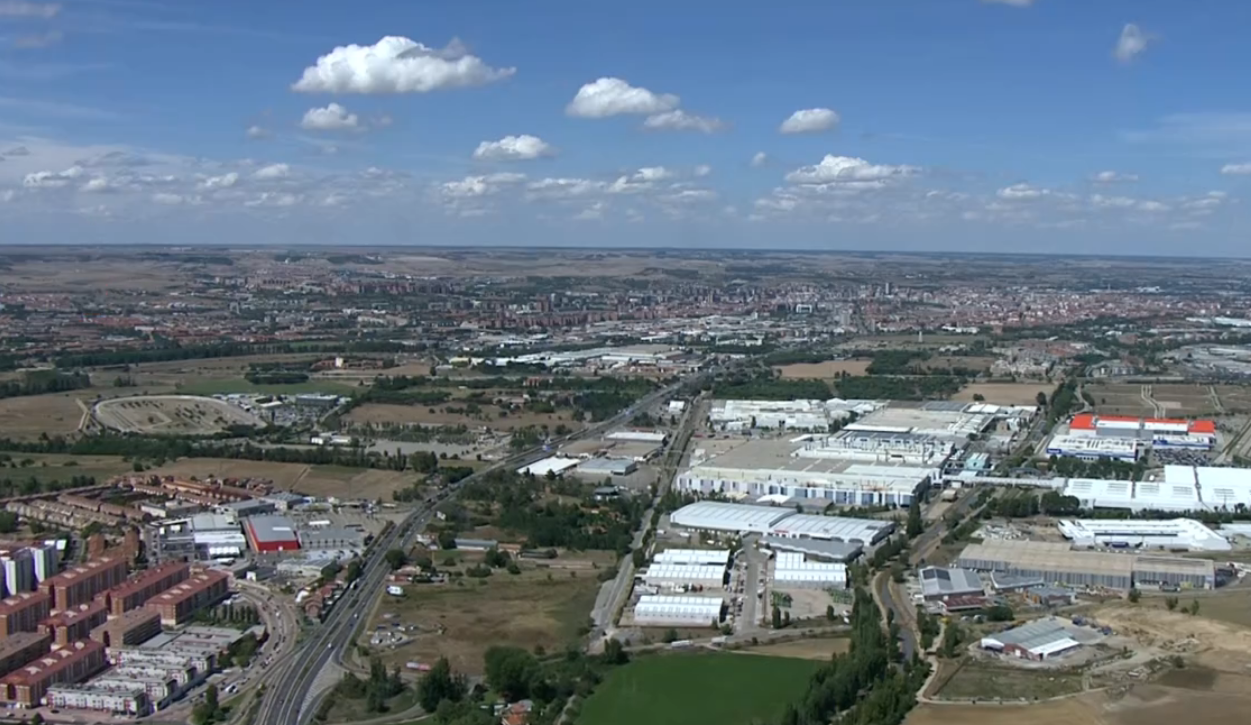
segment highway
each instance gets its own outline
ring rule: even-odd
[[[402,522],[385,533],[371,548],[358,584],[333,609],[319,628],[282,663],[278,664],[265,683],[266,689],[254,721],[258,725],[301,725],[311,713],[313,703],[309,698],[319,673],[330,663],[339,663],[361,624],[360,613],[367,610],[371,599],[378,595],[389,571],[383,555],[387,550],[397,548],[408,550],[433,515],[435,506],[456,496],[462,487],[495,470],[522,467],[551,454],[547,448],[537,448],[509,458],[452,485],[431,502],[416,509]],[[594,437],[631,419],[635,414],[674,394],[685,383],[703,379],[716,371],[706,371],[651,393],[614,417],[571,435],[551,441],[550,447],[580,439]]]

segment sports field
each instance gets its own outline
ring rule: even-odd
[[[756,722],[776,722],[787,703],[799,701],[807,690],[809,679],[821,663],[801,659],[738,655],[729,653],[673,654],[642,657],[621,668],[614,670],[586,702],[578,719],[579,725],[749,725]]]

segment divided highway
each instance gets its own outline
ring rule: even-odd
[[[361,624],[361,612],[368,611],[371,601],[381,590],[389,570],[383,555],[391,548],[409,549],[434,514],[434,505],[455,497],[462,487],[495,470],[522,467],[550,455],[545,449],[535,449],[500,462],[449,487],[433,505],[421,506],[380,538],[371,549],[358,584],[339,601],[322,624],[286,661],[275,666],[275,671],[265,682],[266,689],[254,721],[257,725],[301,725],[311,713],[313,703],[309,698],[319,673],[331,662],[339,663]],[[582,431],[553,441],[557,444],[599,436],[608,429],[624,424],[640,410],[644,410],[677,392],[681,385],[702,380],[714,371],[709,371],[689,377],[682,382],[654,391],[614,417]]]

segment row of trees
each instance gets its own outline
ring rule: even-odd
[[[0,398],[5,398],[38,395],[84,389],[91,386],[90,377],[85,373],[67,373],[49,370],[26,373],[22,379],[0,382]]]

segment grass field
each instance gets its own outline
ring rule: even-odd
[[[242,378],[201,378],[178,384],[177,393],[188,395],[201,395],[208,396],[222,394],[241,393],[275,395],[291,395],[309,393],[322,393],[342,395],[349,395],[357,390],[357,386],[334,381],[312,380],[302,383],[282,385],[256,385]]]
[[[83,409],[75,399],[89,400],[92,395],[88,390],[76,392],[33,396],[24,396],[0,399],[0,436],[22,439],[37,438],[42,432],[51,435],[67,435],[76,431],[83,414]]]
[[[527,567],[517,576],[498,569],[487,579],[460,578],[461,584],[407,586],[404,598],[384,597],[360,641],[367,644],[374,627],[398,622],[419,627],[423,631],[413,641],[379,652],[386,665],[402,665],[409,661],[431,662],[446,656],[455,670],[468,673],[482,673],[484,651],[494,645],[509,644],[532,650],[538,645],[553,653],[578,640],[580,628],[588,621],[600,584],[596,579],[601,570],[587,568],[576,572]],[[455,558],[464,566],[482,558],[465,551]],[[434,562],[443,569],[444,554],[433,551]],[[603,560],[608,567],[611,555],[587,554]]]
[[[280,488],[317,496],[332,496],[356,498],[378,498],[389,502],[392,492],[411,485],[414,479],[413,474],[391,471],[275,462],[204,458],[188,458],[166,464],[150,471],[155,474],[177,476],[186,478],[192,476],[202,479],[212,476],[220,478],[262,478],[271,480]]]
[[[1056,670],[1036,670],[972,662],[961,668],[948,682],[936,696],[941,699],[1031,700],[1044,699],[1081,692],[1083,688],[1081,673]]]
[[[563,424],[572,429],[580,428],[581,424],[571,420],[571,415],[568,411],[554,414],[524,413],[511,413],[505,418],[491,417],[487,418],[444,412],[446,406],[461,407],[462,403],[451,401],[435,406],[370,403],[358,406],[344,416],[344,420],[353,424],[384,424],[465,425],[471,428],[488,427],[494,430],[511,430],[521,427],[547,425],[551,428]]]
[[[827,380],[832,379],[844,372],[850,375],[864,375],[871,360],[833,360],[817,363],[796,363],[775,368],[783,379],[820,379]]]
[[[1054,385],[1041,381],[1036,383],[972,383],[953,396],[952,400],[973,402],[975,395],[981,395],[987,403],[1002,405],[1037,405],[1037,393],[1043,392],[1050,396],[1054,389]]]
[[[612,672],[584,704],[578,725],[751,725],[757,722],[775,722],[786,704],[800,699],[806,690],[809,678],[819,665],[802,659],[747,656],[725,653],[658,655],[640,658]]]
[[[764,656],[824,661],[828,661],[833,655],[848,652],[850,640],[846,638],[814,638],[759,646],[741,650],[740,653]]]
[[[75,476],[94,476],[99,484],[115,476],[132,471],[132,464],[124,461],[119,457],[107,456],[88,456],[61,454],[43,454],[9,453],[15,462],[30,459],[33,463],[29,466],[13,468],[0,468],[0,478],[10,478],[14,480],[26,480],[33,476],[40,481],[67,480]]]

